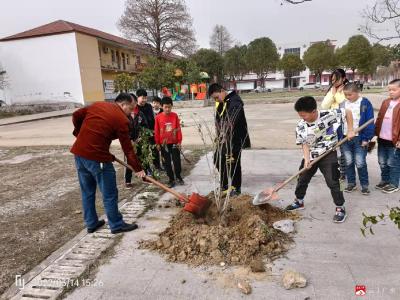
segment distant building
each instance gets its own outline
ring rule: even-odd
[[[152,54],[146,46],[101,31],[65,21],[60,20],[14,35],[0,39],[0,62],[7,73],[9,87],[4,91],[7,104],[23,104],[55,102],[72,102],[82,104],[95,101],[101,101],[115,98],[113,82],[117,74],[123,73],[136,74],[143,70],[146,63],[146,57]]]

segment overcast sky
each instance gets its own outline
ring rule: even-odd
[[[221,24],[227,27],[234,39],[245,44],[257,37],[268,36],[278,45],[293,44],[299,44],[328,39],[336,39],[341,44],[345,43],[350,36],[358,33],[357,29],[363,22],[361,15],[362,9],[374,0],[315,0],[311,2],[299,5],[281,5],[281,0],[186,0],[190,12],[193,18],[197,41],[201,47],[209,47],[209,39],[214,24]],[[60,19],[69,21],[118,35],[121,35],[116,24],[124,9],[125,0],[16,0],[10,1],[2,0],[0,8],[0,37],[4,37]]]

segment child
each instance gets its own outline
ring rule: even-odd
[[[209,86],[208,93],[211,98],[215,100],[216,107],[215,116],[215,123],[216,139],[217,143],[214,155],[214,163],[220,174],[220,189],[223,195],[237,196],[241,194],[242,177],[241,160],[242,149],[251,148],[251,142],[249,136],[243,101],[238,94],[234,91],[228,93],[219,83],[214,83]],[[229,186],[229,177],[231,180],[231,186]]]
[[[384,100],[380,108],[377,119],[375,123],[375,135],[378,136],[378,160],[381,170],[381,182],[375,186],[378,189],[385,193],[391,193],[399,191],[400,163],[400,83],[400,79],[395,79],[390,82],[388,87],[390,99]]]
[[[173,104],[171,97],[164,97],[162,100],[162,106],[163,112],[157,115],[155,121],[155,141],[157,146],[157,150],[161,152],[162,157],[164,161],[164,166],[166,170],[169,180],[168,186],[172,188],[175,186],[175,177],[179,185],[185,184],[181,176],[181,164],[180,155],[182,136],[180,125],[180,121],[177,114],[171,111]],[[174,167],[174,171],[172,170],[171,161],[173,162]]]
[[[331,86],[324,98],[321,104],[321,108],[326,110],[331,109],[335,109],[339,108],[339,105],[345,100],[345,96],[343,92],[344,85],[348,82],[345,71],[342,69],[336,69],[336,70],[332,72],[330,82],[331,80]]]
[[[366,158],[368,151],[368,144],[373,137],[375,128],[374,124],[370,124],[355,136],[352,140],[348,141],[342,145],[341,150],[345,158],[346,164],[346,175],[348,184],[344,191],[350,193],[356,189],[356,179],[355,166],[357,169],[361,187],[361,193],[364,195],[370,195],[368,173]],[[374,117],[374,113],[373,106],[367,98],[360,97],[360,88],[358,84],[354,83],[347,83],[343,89],[346,99],[340,106],[352,112],[354,129],[362,125]],[[344,127],[343,133],[345,137],[348,129]]]
[[[349,129],[347,134],[350,138],[354,137],[353,122],[351,112],[340,109],[322,111],[318,111],[316,100],[310,96],[306,96],[296,100],[295,109],[302,119],[298,124],[296,130],[296,144],[302,145],[304,157],[299,168],[308,167],[311,161],[319,156],[335,145],[338,141],[338,137],[337,130],[345,119]],[[340,175],[337,155],[337,151],[333,151],[299,176],[295,192],[296,198],[294,202],[285,209],[291,211],[293,210],[304,209],[304,198],[310,181],[319,168],[324,177],[326,182],[331,191],[334,202],[336,206],[336,211],[332,221],[339,223],[344,222],[346,217],[346,212],[344,206],[345,199],[341,190],[339,180]]]
[[[131,114],[128,117],[129,121],[130,137],[131,141],[136,144],[139,142],[140,138],[140,133],[141,127],[143,127],[147,128],[147,124],[146,119],[144,115],[139,109],[137,103],[137,98],[134,94],[130,94],[132,98],[132,105],[133,109]],[[128,189],[132,189],[133,186],[131,182],[132,180],[132,171],[126,167],[125,172],[125,188]]]
[[[163,109],[160,107],[162,107],[161,100],[159,97],[155,96],[154,96],[152,100],[152,104],[154,116],[155,118],[159,113],[163,112]]]

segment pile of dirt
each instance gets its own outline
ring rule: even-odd
[[[181,262],[196,266],[201,265],[218,265],[222,263],[232,265],[246,265],[266,257],[273,259],[282,255],[287,251],[292,241],[290,236],[273,228],[272,224],[276,221],[289,218],[297,218],[294,214],[279,209],[268,204],[260,206],[252,206],[251,201],[252,197],[248,195],[243,195],[231,199],[230,207],[222,224],[215,205],[211,206],[204,218],[196,218],[191,214],[182,210],[172,219],[168,228],[160,234],[158,239],[154,241],[142,241],[140,247],[157,251],[165,255],[170,262]]]

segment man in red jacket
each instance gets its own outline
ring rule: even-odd
[[[82,197],[82,203],[84,214],[84,218],[88,233],[92,233],[105,224],[105,220],[99,220],[96,212],[95,201],[96,187],[98,185],[103,197],[103,201],[110,229],[113,234],[133,230],[139,227],[135,224],[128,224],[124,222],[121,214],[118,209],[118,194],[115,170],[113,166],[114,157],[109,151],[110,145],[113,140],[118,138],[128,162],[135,170],[135,175],[140,178],[145,176],[144,172],[133,150],[129,135],[129,121],[127,117],[133,109],[131,94],[122,93],[115,99],[115,103],[101,102],[97,102],[87,107],[82,108],[73,113],[72,119],[74,126],[73,135],[77,137],[70,151],[75,155],[75,162],[78,174]]]
[[[162,100],[162,106],[163,112],[158,114],[155,119],[155,125],[154,134],[157,150],[161,152],[164,162],[164,166],[166,170],[169,180],[168,186],[172,188],[175,186],[175,177],[179,185],[185,184],[181,176],[181,163],[180,156],[182,137],[179,118],[177,114],[172,111],[173,103],[171,97],[164,97]],[[174,171],[172,170],[171,161],[173,162],[174,167]]]

